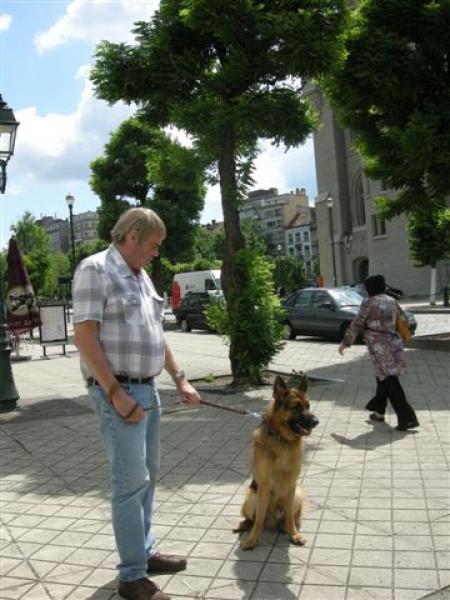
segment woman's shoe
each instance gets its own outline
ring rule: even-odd
[[[378,413],[374,412],[369,415],[369,419],[372,421],[380,422],[384,422],[385,420],[385,416]]]
[[[395,429],[399,431],[405,431],[409,429],[413,429],[417,427],[419,427],[419,422],[416,420],[411,420],[405,424],[401,424],[397,425]]]

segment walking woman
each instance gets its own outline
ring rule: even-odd
[[[381,275],[372,275],[363,282],[369,298],[364,299],[357,315],[349,326],[339,347],[339,352],[342,356],[345,349],[351,346],[359,334],[363,334],[366,345],[374,363],[377,385],[376,396],[370,400],[366,407],[371,413],[369,418],[373,421],[379,421],[383,422],[388,398],[397,416],[398,423],[396,430],[403,431],[420,426],[415,413],[408,402],[398,377],[405,372],[405,356],[403,342],[396,329],[396,320],[399,312],[405,319],[403,311],[395,299],[385,294],[385,278]]]

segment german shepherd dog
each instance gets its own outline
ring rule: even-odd
[[[301,513],[304,498],[301,488],[297,486],[297,480],[301,470],[303,454],[303,438],[311,433],[312,429],[317,426],[319,421],[310,411],[310,405],[306,394],[307,384],[306,376],[302,373],[296,386],[289,388],[281,376],[277,376],[274,384],[273,399],[263,417],[261,425],[253,432],[253,465],[252,474],[253,478],[240,511],[243,519],[234,531],[239,532],[251,529],[247,538],[241,541],[241,547],[245,550],[253,549],[258,543],[264,527],[271,528],[278,526],[288,534],[289,538],[294,544],[301,545],[306,544],[306,539],[299,531]]]

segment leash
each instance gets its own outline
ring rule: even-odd
[[[261,413],[252,412],[252,411],[245,408],[232,408],[229,406],[225,406],[222,404],[216,404],[213,402],[209,402],[206,400],[200,400],[200,404],[204,404],[206,406],[210,406],[213,408],[219,408],[222,410],[228,410],[229,412],[233,412],[239,415],[255,417],[257,419],[261,419]],[[194,404],[192,407],[184,406],[182,402],[178,402],[174,404],[170,404],[166,407],[162,406],[149,406],[143,409],[145,413],[146,412],[150,412],[152,410],[162,410],[166,414],[177,412],[184,410],[190,410],[196,406]],[[173,406],[174,408],[170,410]]]
[[[240,415],[245,416],[252,416],[259,419],[262,417],[260,413],[253,412],[246,409],[238,408],[234,408],[219,404],[210,402],[202,399],[200,402],[200,404],[227,411],[233,412]]]
[[[202,399],[199,404],[223,410],[231,412],[238,414],[242,416],[252,416],[259,419],[261,418],[261,413],[253,412],[247,409],[229,407],[224,405],[210,402]],[[162,409],[165,414],[172,412],[178,412],[184,410],[190,410],[190,407],[184,406],[181,402],[168,406],[174,406],[182,405],[177,409],[168,411],[164,408],[160,406],[156,406],[148,407],[143,409],[145,412]],[[195,405],[191,406],[194,407]]]

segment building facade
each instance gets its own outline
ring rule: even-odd
[[[314,277],[314,264],[318,257],[319,251],[317,237],[317,230],[315,214],[315,209],[311,207],[299,207],[298,212],[285,229],[285,244],[287,256],[296,257],[302,260],[304,264],[305,274],[306,279]]]
[[[280,195],[277,188],[264,189],[256,190],[249,193],[248,197],[239,211],[240,220],[257,220],[262,234],[266,240],[268,247],[270,253],[275,256],[280,255],[287,255],[286,232],[286,228],[303,209],[309,210],[309,200],[304,188],[298,188],[294,191]]]
[[[430,267],[415,267],[410,259],[406,228],[406,219],[404,215],[387,222],[377,216],[373,199],[383,194],[392,195],[392,190],[385,189],[384,183],[366,178],[360,157],[351,147],[351,132],[340,127],[329,105],[317,88],[307,87],[306,94],[320,115],[321,127],[314,136],[315,159],[318,194],[315,205],[321,270],[327,285],[357,284],[370,274],[382,273],[390,285],[400,289],[407,295],[427,295],[430,290]],[[438,293],[450,280],[450,261],[440,261],[437,266],[437,287]]]
[[[73,215],[73,221],[75,245],[79,245],[85,243],[90,243],[96,241],[98,238],[97,228],[99,220],[98,212],[94,211],[87,211],[85,212]]]
[[[50,216],[41,216],[41,218],[36,220],[36,224],[46,231],[50,239],[50,249],[52,253],[62,252],[63,253],[67,253],[70,246],[70,229],[68,219],[65,220]]]

